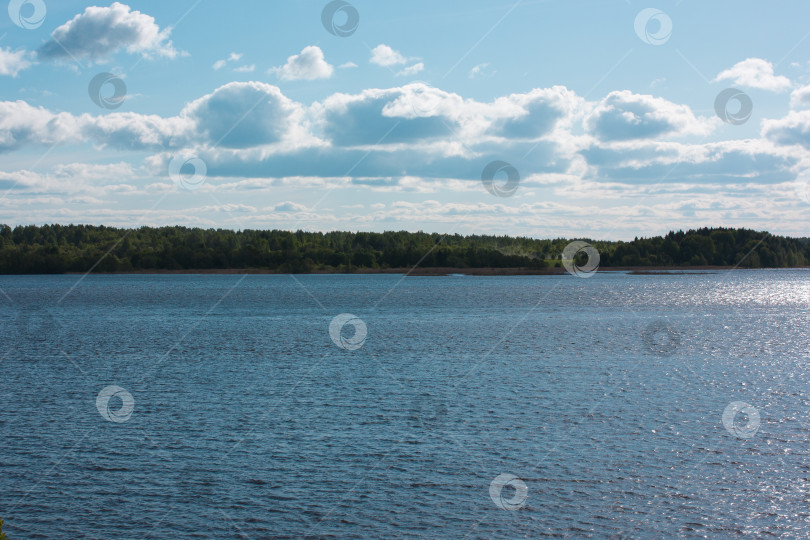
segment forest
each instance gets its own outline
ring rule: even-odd
[[[572,239],[535,239],[520,237],[481,235],[448,235],[418,232],[307,232],[301,231],[204,229],[175,226],[128,229],[86,225],[7,226],[0,225],[0,274],[45,274],[93,271],[101,273],[139,271],[251,269],[286,273],[345,272],[412,268],[519,268],[536,269],[560,267],[562,250]],[[665,235],[624,241],[580,239],[594,246],[600,252],[600,267],[737,266],[747,268],[778,268],[807,266],[810,259],[810,239],[783,237],[746,229],[703,228],[695,230],[671,232]]]

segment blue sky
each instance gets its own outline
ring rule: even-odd
[[[0,23],[0,221],[12,224],[89,223],[125,226],[176,224],[208,227],[325,230],[414,230],[624,239],[696,226],[741,226],[806,236],[810,201],[810,44],[807,1],[761,2],[636,1],[386,2],[356,1],[350,3],[187,0],[94,4],[61,0],[12,0]],[[506,168],[497,173],[488,191],[481,174],[494,160],[508,163],[521,179],[516,190],[506,189]],[[341,34],[323,24],[323,12],[332,8],[338,29],[353,12],[360,23]],[[717,105],[717,96],[730,87],[738,97]],[[123,99],[112,99],[117,84]]]

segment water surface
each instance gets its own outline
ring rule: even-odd
[[[534,538],[546,536],[640,537],[810,535],[808,367],[810,272],[788,270],[652,276],[601,273],[587,280],[568,276],[507,277],[297,276],[87,276],[1,277],[2,369],[0,381],[0,513],[10,538],[238,538],[363,537]],[[335,315],[354,313],[367,327],[366,341],[354,351],[337,347],[327,331]],[[508,486],[496,501],[490,495],[491,482],[502,473],[516,476],[526,487],[526,495],[512,511],[497,506],[517,494]],[[102,414],[96,404],[100,391],[114,385],[131,394],[134,408],[118,418],[122,395],[112,398]],[[749,408],[724,426],[723,414],[733,402]]]

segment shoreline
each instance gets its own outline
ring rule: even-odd
[[[94,272],[93,275],[262,275],[384,275],[393,274],[397,275],[446,277],[455,275],[472,276],[548,276],[565,275],[569,273],[563,268],[473,268],[427,267],[421,268],[359,269],[349,272],[316,270],[311,272],[301,273],[252,268],[242,269],[189,269],[175,270],[159,269],[137,270],[117,272]],[[689,274],[712,274],[725,271],[738,270],[758,270],[754,269],[728,266],[671,266],[655,267],[636,266],[632,267],[618,267],[598,268],[597,273],[624,272],[634,275],[645,276]],[[758,268],[775,270],[782,269],[810,269],[810,267],[795,267],[791,268]],[[84,275],[80,272],[69,272],[61,275]],[[60,275],[58,274],[22,274],[26,275]]]

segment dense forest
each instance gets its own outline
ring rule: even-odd
[[[0,229],[0,274],[19,274],[81,272],[121,272],[141,270],[176,270],[253,269],[297,273],[420,267],[487,268],[544,268],[560,266],[561,253],[571,239],[538,240],[518,237],[472,235],[468,236],[402,232],[373,233],[280,231],[208,229],[173,227],[127,229],[82,225],[10,226],[2,225]],[[705,228],[696,230],[671,232],[664,237],[638,238],[629,242],[582,239],[599,249],[602,267],[643,266],[739,266],[747,268],[807,266],[810,259],[810,240],[781,237],[746,229]]]

